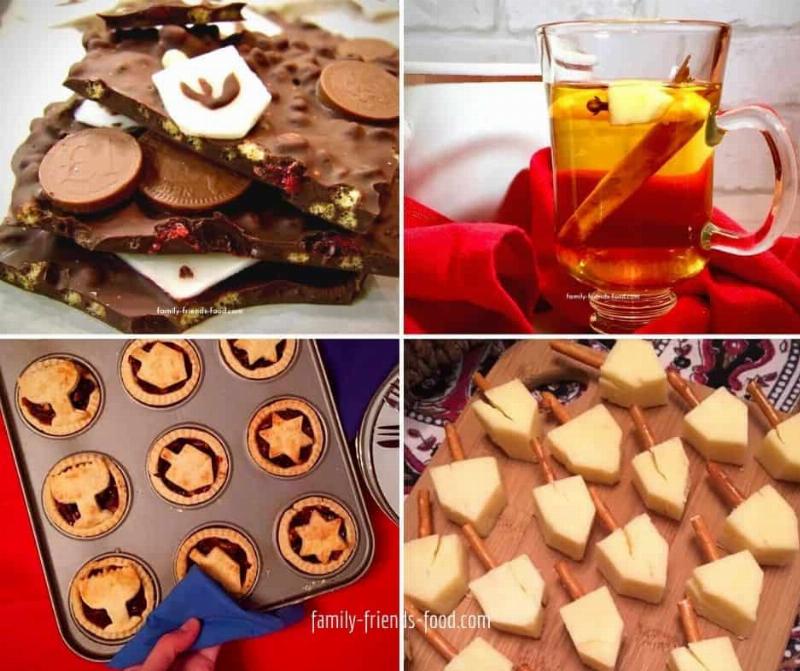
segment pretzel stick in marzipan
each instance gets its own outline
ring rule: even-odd
[[[642,445],[645,450],[651,449],[655,444],[655,439],[651,429],[647,423],[641,408],[637,405],[633,405],[628,409],[633,420]]]
[[[702,516],[698,514],[692,517],[690,520],[703,556],[704,560],[708,563],[718,560],[721,555],[715,544],[712,536]]]
[[[427,489],[420,489],[418,493],[418,537],[420,538],[432,535],[433,531],[430,494]]]
[[[427,627],[427,624],[420,610],[407,598],[404,601],[405,610],[414,622],[417,630],[440,655],[449,662],[456,657],[458,653],[457,649],[435,629]]]
[[[755,401],[773,429],[776,429],[781,420],[777,413],[764,394],[756,379],[753,379],[748,383],[747,390]]]
[[[685,598],[678,603],[678,607],[682,626],[687,643],[694,643],[700,640],[699,624],[693,607],[689,599]]]
[[[712,486],[730,509],[734,509],[740,505],[745,501],[746,497],[737,487],[725,472],[720,465],[710,460],[706,465],[706,469]]]
[[[445,429],[448,446],[452,457],[453,461],[461,461],[465,459],[465,454],[458,434],[453,424],[448,421],[445,425]]]
[[[699,400],[690,385],[674,370],[671,369],[667,371],[667,378],[670,384],[673,388],[682,398],[687,405],[692,409],[699,405]]]
[[[550,346],[552,350],[586,365],[598,369],[601,367],[605,360],[604,356],[588,347],[571,342],[561,341],[551,341]]]

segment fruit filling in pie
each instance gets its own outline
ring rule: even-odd
[[[194,505],[207,501],[216,495],[224,485],[228,474],[228,456],[220,440],[208,431],[191,427],[172,429],[158,439],[151,449],[148,459],[148,467],[154,487],[166,500],[185,505]]]
[[[200,375],[200,358],[195,348],[187,341],[136,341],[128,346],[124,352],[121,371],[123,383],[126,389],[134,398],[148,405],[160,406],[171,405],[180,401],[189,396],[198,384]]]
[[[316,574],[331,573],[345,564],[352,554],[356,544],[356,529],[351,516],[347,510],[335,501],[324,497],[308,497],[299,501],[283,514],[279,526],[279,546],[284,557],[296,567],[308,573]]]
[[[296,349],[296,341],[289,339],[231,339],[220,341],[220,347],[225,361],[234,371],[244,377],[252,379],[264,379],[274,377],[285,370],[292,362]]]
[[[139,562],[122,556],[113,556],[97,560],[92,560],[83,567],[73,581],[70,592],[70,600],[73,616],[84,629],[102,639],[117,640],[129,637],[139,629],[155,605],[155,590],[153,580]]]
[[[176,562],[176,572],[178,579],[182,579],[193,565],[197,565],[203,572],[216,581],[229,593],[236,597],[243,597],[253,589],[258,573],[258,558],[253,544],[244,534],[227,527],[210,527],[194,533],[181,545]]]
[[[248,431],[248,446],[253,459],[263,468],[272,474],[288,476],[301,474],[310,470],[320,457],[324,443],[324,433],[319,415],[310,404],[299,399],[290,398],[273,402],[261,408],[251,420]]]
[[[95,376],[89,368],[75,360],[61,357],[52,357],[37,361],[29,366],[18,379],[17,390],[17,399],[19,408],[25,420],[35,428],[49,435],[64,436],[77,432],[86,427],[97,415],[100,409],[101,391]]]
[[[109,531],[121,521],[127,509],[128,491],[126,482],[119,466],[111,458],[95,453],[80,453],[61,460],[50,471],[45,481],[44,494],[45,511],[53,524],[68,534],[86,538],[100,535]]]

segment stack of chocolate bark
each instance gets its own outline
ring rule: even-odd
[[[393,45],[380,40],[343,38],[309,24],[286,22],[272,14],[264,24],[275,28],[256,33],[240,22],[242,3],[193,4],[146,1],[100,17],[104,24],[84,33],[85,58],[71,67],[65,83],[77,96],[48,107],[12,160],[16,179],[10,215],[0,230],[0,270],[3,280],[62,301],[127,332],[179,332],[214,314],[251,305],[278,302],[349,303],[360,294],[366,274],[398,274],[398,54]]]

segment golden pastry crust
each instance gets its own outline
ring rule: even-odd
[[[93,452],[82,452],[62,459],[53,466],[46,477],[43,489],[43,505],[48,519],[61,531],[70,536],[83,539],[94,538],[109,533],[121,523],[128,511],[129,492],[126,478],[120,466],[109,456]],[[116,488],[117,506],[113,511],[103,507],[96,497],[108,488],[112,477]],[[72,525],[68,522],[59,509],[59,505],[73,504],[77,506],[80,516]]]
[[[258,410],[248,423],[247,443],[249,453],[257,465],[271,474],[282,477],[295,477],[310,471],[322,456],[326,443],[325,432],[320,415],[311,404],[298,398],[284,398],[269,403]],[[284,419],[281,414],[294,415]],[[268,449],[268,456],[263,453],[263,449]]]
[[[124,388],[136,400],[146,405],[154,407],[163,407],[175,405],[188,398],[198,387],[202,373],[202,362],[199,352],[191,342],[183,340],[137,340],[128,344],[124,350],[120,362],[120,375]]]
[[[188,536],[180,545],[175,561],[175,573],[177,580],[184,579],[192,563],[196,564],[210,577],[215,580],[230,594],[236,598],[242,598],[248,595],[254,587],[260,572],[260,560],[253,541],[244,534],[232,528],[223,526],[214,526],[201,529]],[[214,545],[210,551],[204,554],[197,548],[204,541],[220,541],[237,546],[242,552],[241,558],[248,564],[244,568],[224,549]],[[245,570],[244,579],[241,578],[241,568]]]
[[[264,380],[276,377],[285,371],[293,362],[297,349],[297,341],[293,339],[255,340],[239,339],[237,340],[219,340],[220,351],[224,361],[232,371],[245,378],[253,380]],[[248,365],[244,364],[236,355],[234,348],[247,354]],[[259,361],[265,362],[259,365]]]
[[[102,392],[97,377],[90,368],[81,362],[72,358],[59,356],[42,358],[30,364],[18,378],[16,393],[17,406],[24,420],[34,429],[49,436],[58,437],[69,436],[85,429],[98,417],[101,408]],[[90,382],[94,388],[81,399],[82,408],[77,406],[73,396],[84,382]],[[32,406],[41,409],[51,417],[49,423],[38,416]]]
[[[278,543],[281,554],[291,565],[303,572],[314,575],[327,575],[338,571],[349,561],[358,543],[357,529],[352,516],[348,510],[336,501],[327,497],[311,496],[299,500],[283,513],[280,519],[278,530]],[[297,524],[299,517],[308,518]]]
[[[193,427],[180,427],[168,431],[153,443],[148,454],[147,469],[151,483],[158,494],[167,501],[183,506],[195,506],[209,501],[217,496],[227,483],[229,472],[229,458],[227,450],[221,440],[209,431]],[[195,447],[192,442],[201,441],[216,456],[216,470],[211,461],[211,457]],[[167,449],[169,445],[182,439],[187,441],[179,454]],[[162,458],[170,463],[168,470],[164,473],[159,473],[159,463]],[[181,491],[176,491],[176,487],[190,493],[186,496]],[[173,484],[172,489],[165,480]]]
[[[140,561],[119,555],[112,555],[88,561],[78,572],[71,582],[69,593],[71,615],[78,625],[88,633],[102,640],[119,641],[133,636],[141,627],[156,605],[156,587],[150,573]],[[110,623],[103,627],[89,619],[84,608],[84,604],[94,610],[105,610]],[[127,604],[141,593],[143,600],[143,607],[140,613],[131,614]]]

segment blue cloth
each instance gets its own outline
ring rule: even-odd
[[[122,669],[142,663],[160,638],[165,634],[177,629],[187,620],[194,617],[202,622],[200,635],[191,650],[197,650],[240,639],[263,636],[280,630],[300,620],[303,615],[303,608],[300,604],[265,612],[248,611],[243,609],[195,565],[147,619],[144,625],[134,638],[117,653],[108,664],[111,668]]]

